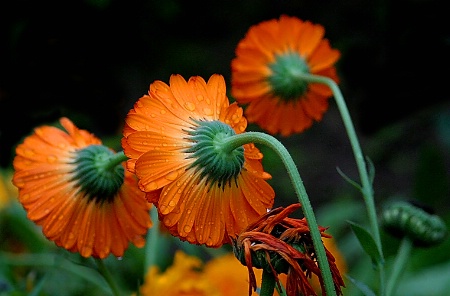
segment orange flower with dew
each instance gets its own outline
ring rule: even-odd
[[[145,277],[144,283],[140,288],[140,295],[144,296],[161,295],[184,295],[196,295],[200,296],[207,295],[227,296],[232,295],[245,295],[248,291],[248,275],[247,268],[240,263],[232,253],[227,254],[213,258],[204,264],[199,258],[185,254],[182,250],[177,250],[175,254],[173,264],[167,268],[164,272],[160,272],[157,266],[151,267]],[[261,270],[255,269],[256,278],[260,281],[262,276]],[[258,295],[255,291],[252,296]]]
[[[287,274],[286,281],[286,292],[287,296],[308,295],[318,295],[309,281],[312,273],[318,277],[322,292],[325,293],[321,272],[317,263],[316,254],[306,219],[297,219],[287,217],[301,205],[297,203],[284,208],[280,207],[272,210],[250,225],[237,237],[233,239],[233,250],[236,256],[248,269],[250,283],[249,288],[249,296],[252,290],[256,290],[256,280],[253,268],[259,268],[273,275],[278,283],[280,283],[279,274]],[[325,247],[326,254],[331,271],[335,289],[338,295],[342,295],[341,287],[346,287],[332,253]],[[331,236],[325,233],[326,228],[318,227],[323,238],[330,238]]]
[[[274,199],[274,189],[265,181],[271,177],[262,167],[262,154],[253,144],[249,143],[230,151],[223,148],[223,144],[228,138],[245,131],[247,123],[242,110],[236,103],[230,104],[226,94],[226,88],[223,76],[214,73],[207,82],[199,76],[193,76],[187,82],[181,75],[171,75],[169,85],[161,81],[156,81],[151,84],[148,94],[140,98],[129,112],[125,120],[122,143],[125,154],[129,157],[127,168],[138,176],[140,189],[151,194],[156,190],[161,190],[160,196],[147,196],[148,200],[157,206],[160,219],[171,234],[191,243],[213,247],[218,247],[229,242],[229,236],[234,236],[272,207]]]
[[[340,51],[331,48],[328,40],[323,38],[325,33],[323,26],[296,18],[283,15],[278,19],[264,21],[251,27],[243,38],[238,44],[235,52],[236,56],[231,63],[231,93],[238,103],[246,105],[245,115],[250,123],[255,122],[263,129],[272,134],[280,134],[285,137],[295,133],[299,133],[310,127],[314,121],[320,121],[328,107],[328,100],[332,95],[332,91],[324,84],[305,81],[303,74],[310,74],[324,76],[338,82],[338,77],[334,65],[340,57]]]
[[[145,243],[144,235],[152,225],[149,213],[151,205],[146,201],[144,193],[140,191],[137,185],[137,178],[125,169],[124,155],[116,154],[109,148],[102,145],[101,140],[84,130],[79,130],[68,118],[61,118],[60,123],[65,130],[52,126],[42,126],[35,129],[33,134],[25,138],[23,142],[17,146],[13,165],[14,169],[13,182],[19,190],[19,200],[26,211],[29,219],[41,226],[45,236],[59,246],[73,252],[78,252],[84,257],[106,258],[110,253],[122,257],[130,242],[141,248]],[[119,160],[111,167],[114,159]]]

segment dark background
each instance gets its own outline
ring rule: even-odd
[[[429,196],[427,189],[417,189],[418,174],[432,194],[448,197],[448,187],[435,185],[435,181],[447,178],[449,169],[449,109],[450,27],[445,1],[422,0],[374,1],[353,0],[347,1],[237,1],[121,0],[51,1],[20,0],[0,2],[0,166],[9,168],[14,155],[14,148],[36,125],[51,123],[63,116],[68,116],[81,128],[87,129],[101,138],[119,136],[124,116],[139,97],[147,92],[149,84],[157,79],[167,82],[171,73],[179,73],[186,78],[198,74],[206,79],[213,73],[223,74],[229,86],[231,60],[236,46],[251,25],[285,14],[322,24],[333,47],[341,50],[342,56],[337,65],[341,81],[340,86],[348,105],[365,153],[371,158],[376,167],[376,192],[383,196],[398,194]],[[351,149],[334,101],[330,99],[330,108],[321,121],[304,133],[284,140],[298,164],[308,192],[319,199],[325,199],[350,187],[336,171],[336,166],[354,178],[358,179]],[[273,162],[272,175],[281,174],[283,169],[267,151],[267,161]],[[274,181],[274,188],[283,189],[289,181]]]

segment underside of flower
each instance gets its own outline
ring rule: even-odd
[[[189,168],[195,168],[196,171],[201,171],[201,178],[206,180],[210,187],[217,183],[217,186],[224,188],[225,185],[230,185],[233,180],[235,183],[244,163],[244,148],[241,146],[233,150],[226,149],[223,144],[225,139],[236,134],[234,130],[228,125],[220,121],[195,121],[198,126],[196,129],[188,132],[190,135],[189,140],[193,142],[193,146],[185,151],[191,153],[195,160]]]
[[[276,96],[285,101],[289,101],[298,99],[307,92],[308,83],[297,74],[310,73],[309,66],[298,53],[288,52],[281,55],[277,55],[274,62],[268,66],[272,72],[268,79],[273,95]]]
[[[124,169],[122,165],[113,163],[112,160],[114,157],[115,153],[105,146],[99,145],[91,145],[77,152],[76,162],[75,160],[76,167],[74,180],[76,180],[80,187],[80,191],[91,201],[95,201],[96,203],[111,202],[123,183],[124,179]]]

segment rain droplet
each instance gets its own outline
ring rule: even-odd
[[[204,114],[209,116],[213,115],[213,113],[212,109],[208,108],[203,108],[203,112]]]
[[[194,111],[195,109],[195,105],[193,103],[189,102],[185,102],[184,107],[189,111]]]
[[[185,233],[189,233],[191,231],[192,227],[188,225],[185,225],[183,228],[183,229]]]
[[[178,176],[178,172],[177,171],[173,171],[164,177],[167,178],[165,179],[172,181],[176,180]]]
[[[47,161],[50,163],[55,163],[57,159],[57,157],[53,155],[49,155],[47,158]]]

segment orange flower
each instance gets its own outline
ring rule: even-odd
[[[232,253],[226,254],[212,259],[204,264],[199,258],[185,254],[182,250],[177,250],[175,254],[173,264],[161,273],[156,266],[152,266],[146,275],[144,284],[140,288],[140,295],[144,296],[163,295],[168,295],[175,296],[180,295],[200,296],[213,295],[218,296],[245,295],[248,290],[248,275],[247,270],[236,258]],[[262,274],[261,270],[255,270],[256,277],[260,282]],[[251,295],[257,296],[256,292]]]
[[[253,268],[260,268],[273,275],[278,283],[280,282],[279,274],[287,274],[286,283],[286,292],[288,296],[305,295],[317,295],[309,280],[312,273],[317,276],[324,292],[323,282],[321,272],[317,264],[316,254],[306,219],[300,219],[288,218],[288,215],[300,207],[299,203],[288,206],[284,209],[280,207],[272,210],[250,225],[236,238],[232,238],[235,256],[248,268],[250,283],[249,296],[252,290],[256,290],[256,280]],[[333,256],[325,246],[325,249],[336,291],[338,295],[342,295],[341,287],[345,286]],[[322,237],[327,238],[332,237],[325,233],[326,228],[319,227]]]
[[[312,74],[331,78],[337,83],[338,79],[334,65],[340,56],[340,51],[331,48],[327,39],[323,39],[324,29],[321,25],[317,25],[296,18],[283,15],[280,18],[262,22],[250,28],[245,36],[239,43],[236,49],[236,55],[231,64],[232,73],[231,80],[232,86],[231,93],[238,103],[248,104],[245,114],[249,122],[255,122],[262,128],[273,134],[279,133],[283,136],[299,133],[310,127],[314,121],[320,121],[328,106],[328,100],[332,95],[331,90],[323,84],[306,82],[301,74]]]
[[[16,154],[13,164],[15,170],[12,182],[19,188],[19,200],[27,212],[28,218],[41,226],[45,236],[59,246],[73,252],[78,252],[84,257],[90,256],[104,258],[111,253],[121,257],[130,242],[141,248],[145,243],[143,236],[152,225],[149,213],[150,206],[145,198],[145,194],[138,189],[136,177],[127,171],[122,160],[110,172],[99,165],[104,160],[106,164],[112,157],[117,156],[112,150],[104,146],[98,138],[84,130],[79,130],[68,118],[61,118],[60,122],[66,131],[50,126],[39,127],[16,148]]]
[[[200,270],[202,263],[200,259],[192,256],[187,255],[181,251],[177,251],[175,254],[173,264],[162,273],[159,270],[155,265],[151,267],[145,277],[145,282],[140,288],[140,295],[145,296],[161,295],[182,296],[223,296],[220,292],[208,279],[204,277]]]
[[[274,191],[265,180],[271,177],[268,173],[264,172],[261,164],[262,154],[253,144],[247,144],[231,151],[226,151],[222,147],[223,142],[231,136],[245,132],[247,123],[242,110],[236,103],[230,105],[226,93],[226,86],[222,76],[214,73],[207,82],[199,76],[192,77],[187,81],[179,75],[171,75],[170,86],[161,81],[156,81],[150,85],[149,94],[140,98],[126,117],[122,143],[125,153],[130,159],[127,163],[127,168],[138,176],[140,189],[151,194],[155,190],[163,190],[158,198],[148,197],[148,200],[157,206],[160,219],[173,235],[194,244],[205,244],[210,247],[218,247],[225,243],[229,243],[229,237],[238,233],[273,205]]]

